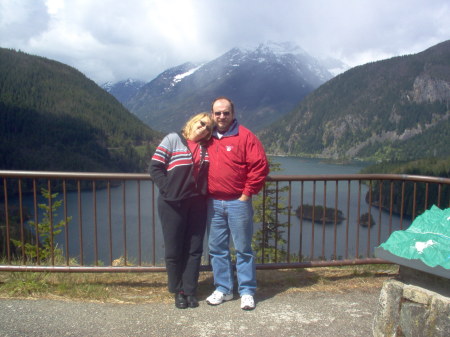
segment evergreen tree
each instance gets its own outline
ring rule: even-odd
[[[284,198],[283,193],[289,190],[289,186],[279,186],[278,182],[266,182],[264,189],[255,197],[253,201],[254,215],[253,219],[255,224],[260,224],[262,228],[255,232],[252,243],[252,247],[255,253],[256,259],[259,263],[278,262],[283,261],[287,258],[287,253],[285,249],[286,241],[284,234],[288,224],[287,222],[281,222],[279,216],[287,214],[288,210],[283,202]],[[281,170],[279,163],[275,163],[269,159],[270,169],[271,172],[276,172]]]

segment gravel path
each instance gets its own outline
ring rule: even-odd
[[[198,308],[181,310],[168,303],[120,304],[49,300],[40,299],[36,300],[0,299],[0,336],[106,336],[110,337],[121,336],[276,336],[359,336],[372,336],[372,321],[377,308],[379,293],[379,289],[370,289],[366,292],[354,291],[340,293],[332,292],[306,292],[284,293],[263,299],[256,297],[257,309],[248,312],[240,310],[240,300],[236,299],[215,307],[207,305],[203,300]]]

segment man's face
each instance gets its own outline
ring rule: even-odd
[[[231,104],[226,100],[221,99],[217,101],[213,104],[212,113],[212,118],[214,119],[217,128],[220,133],[226,132],[229,128],[233,121],[234,117],[232,113]]]

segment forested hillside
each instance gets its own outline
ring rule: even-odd
[[[394,174],[424,175],[427,176],[450,177],[450,158],[431,158],[429,159],[424,159],[418,160],[402,163],[381,163],[368,166],[361,171],[362,174],[369,173]]]
[[[446,41],[415,55],[402,56],[353,68],[325,83],[302,101],[297,108],[285,117],[258,134],[269,152],[275,154],[312,156],[339,159],[356,159],[379,161],[406,161],[435,156],[440,157],[450,156],[450,69],[450,41]]]
[[[36,170],[89,171],[142,172],[146,166],[145,152],[150,153],[161,136],[144,124],[121,105],[116,99],[75,69],[58,62],[12,50],[0,48],[0,169]]]
[[[450,186],[443,184],[441,187],[434,184],[429,185],[424,183],[412,184],[405,184],[401,181],[385,181],[381,189],[377,182],[372,188],[372,200],[376,200],[375,203],[380,199],[380,191],[382,191],[382,207],[388,210],[392,202],[394,213],[398,214],[402,213],[407,216],[412,216],[416,205],[424,208],[419,209],[418,207],[416,211],[426,210],[431,205],[438,205],[443,208],[449,207],[450,197]],[[429,176],[450,178],[450,157],[445,158],[433,158],[417,160],[403,163],[382,163],[369,166],[363,169],[361,173],[403,174],[412,175]],[[401,202],[404,195],[405,201]],[[394,191],[391,196],[391,188]],[[414,196],[416,199],[415,203],[413,200]]]

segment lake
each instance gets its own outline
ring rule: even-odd
[[[354,163],[341,164],[321,159],[304,158],[294,157],[271,156],[270,159],[276,163],[281,164],[281,171],[273,172],[269,173],[272,175],[313,175],[320,174],[318,175],[327,174],[355,174],[359,173],[361,169],[368,165],[367,164],[354,162]]]
[[[279,216],[278,222],[285,222],[290,221],[290,228],[285,230],[286,238],[289,231],[290,243],[290,254],[306,257],[306,260],[319,257],[330,259],[335,256],[339,258],[344,258],[345,247],[348,247],[348,257],[361,256],[372,257],[373,248],[385,241],[392,231],[400,229],[399,217],[394,215],[391,228],[387,225],[389,221],[389,214],[385,212],[380,212],[378,208],[372,207],[370,211],[376,223],[369,229],[358,224],[358,215],[369,212],[369,205],[364,201],[369,188],[363,184],[359,185],[356,181],[352,181],[350,185],[347,181],[342,181],[337,184],[333,181],[325,182],[321,181],[314,184],[310,182],[304,182],[303,187],[300,182],[293,182],[291,186],[292,193],[290,197],[293,214],[300,204],[307,205],[325,206],[334,209],[335,205],[342,212],[345,219],[336,225],[332,224],[314,223],[304,219],[299,219],[295,214],[291,215],[290,219],[286,216]],[[281,165],[282,170],[270,175],[320,175],[343,174],[357,174],[368,164],[357,162],[345,164],[336,163],[319,159],[310,159],[294,157],[270,157]],[[403,227],[409,226],[409,222],[403,218]],[[350,196],[351,202],[347,210],[347,200]],[[284,200],[289,200],[289,195],[284,195]],[[360,195],[360,201],[358,206],[358,195]],[[326,195],[323,191],[326,186]],[[379,226],[380,220],[383,225]]]
[[[155,260],[157,264],[163,264],[164,245],[158,216],[152,217],[152,210],[151,182],[138,183],[130,181],[125,184],[126,208],[122,207],[123,190],[122,186],[111,188],[111,214],[108,214],[108,195],[106,189],[97,190],[94,199],[92,191],[83,191],[79,200],[76,192],[68,192],[67,197],[67,215],[72,217],[68,227],[69,255],[88,265],[94,263],[96,258],[103,264],[108,265],[111,258],[116,259],[127,253],[127,259],[133,263],[137,262],[139,245],[137,239],[141,233],[141,256],[143,264],[151,263],[153,255],[150,242],[154,234],[156,245]],[[346,220],[336,226],[317,224],[312,225],[311,221],[301,220],[293,214],[290,219],[285,215],[279,215],[278,222],[290,222],[289,232],[290,238],[290,254],[300,255],[306,258],[323,256],[329,258],[334,255],[334,237],[336,237],[337,252],[343,251],[343,247],[347,241],[350,256],[365,254],[368,246],[372,252],[372,248],[378,245],[376,224],[369,230],[357,224],[357,202],[353,202],[347,214],[346,204],[348,192],[355,199],[358,194],[358,185],[355,181],[350,188],[346,182],[340,182],[337,187],[335,182],[328,182],[326,196],[323,192],[323,182],[317,182],[315,193],[313,183],[305,182],[302,193],[300,183],[293,183],[291,201],[294,211],[300,204],[301,195],[303,194],[303,204],[313,204],[315,194],[315,205],[323,205],[325,201],[327,207],[334,207],[337,198],[338,209],[343,211],[351,230],[349,234],[346,228]],[[270,157],[275,162],[280,163],[282,170],[270,173],[271,175],[356,174],[366,165],[362,163],[337,164],[320,160],[291,157]],[[65,248],[65,233],[61,233],[55,239],[60,248]],[[24,197],[24,205],[32,210],[32,198]],[[368,205],[362,200],[360,214],[367,212]],[[55,217],[55,221],[62,219],[64,209],[60,209]],[[361,199],[363,199],[367,190],[367,186],[361,185]],[[386,225],[380,231],[382,237],[388,236]],[[372,208],[372,212],[378,223],[378,209]],[[387,223],[388,214],[381,213],[382,221]],[[139,229],[138,206],[141,210],[140,227]],[[83,256],[80,255],[80,241],[83,247]],[[280,193],[280,197],[287,199],[287,194]],[[138,188],[140,192],[140,205],[138,201]],[[109,218],[111,218],[111,237],[109,225]],[[95,240],[99,243],[95,252]],[[95,203],[98,212],[93,212]],[[206,241],[205,243],[205,260],[206,258]],[[81,213],[78,206],[81,202]],[[256,224],[255,231],[260,228]],[[361,237],[356,239],[355,234]]]

